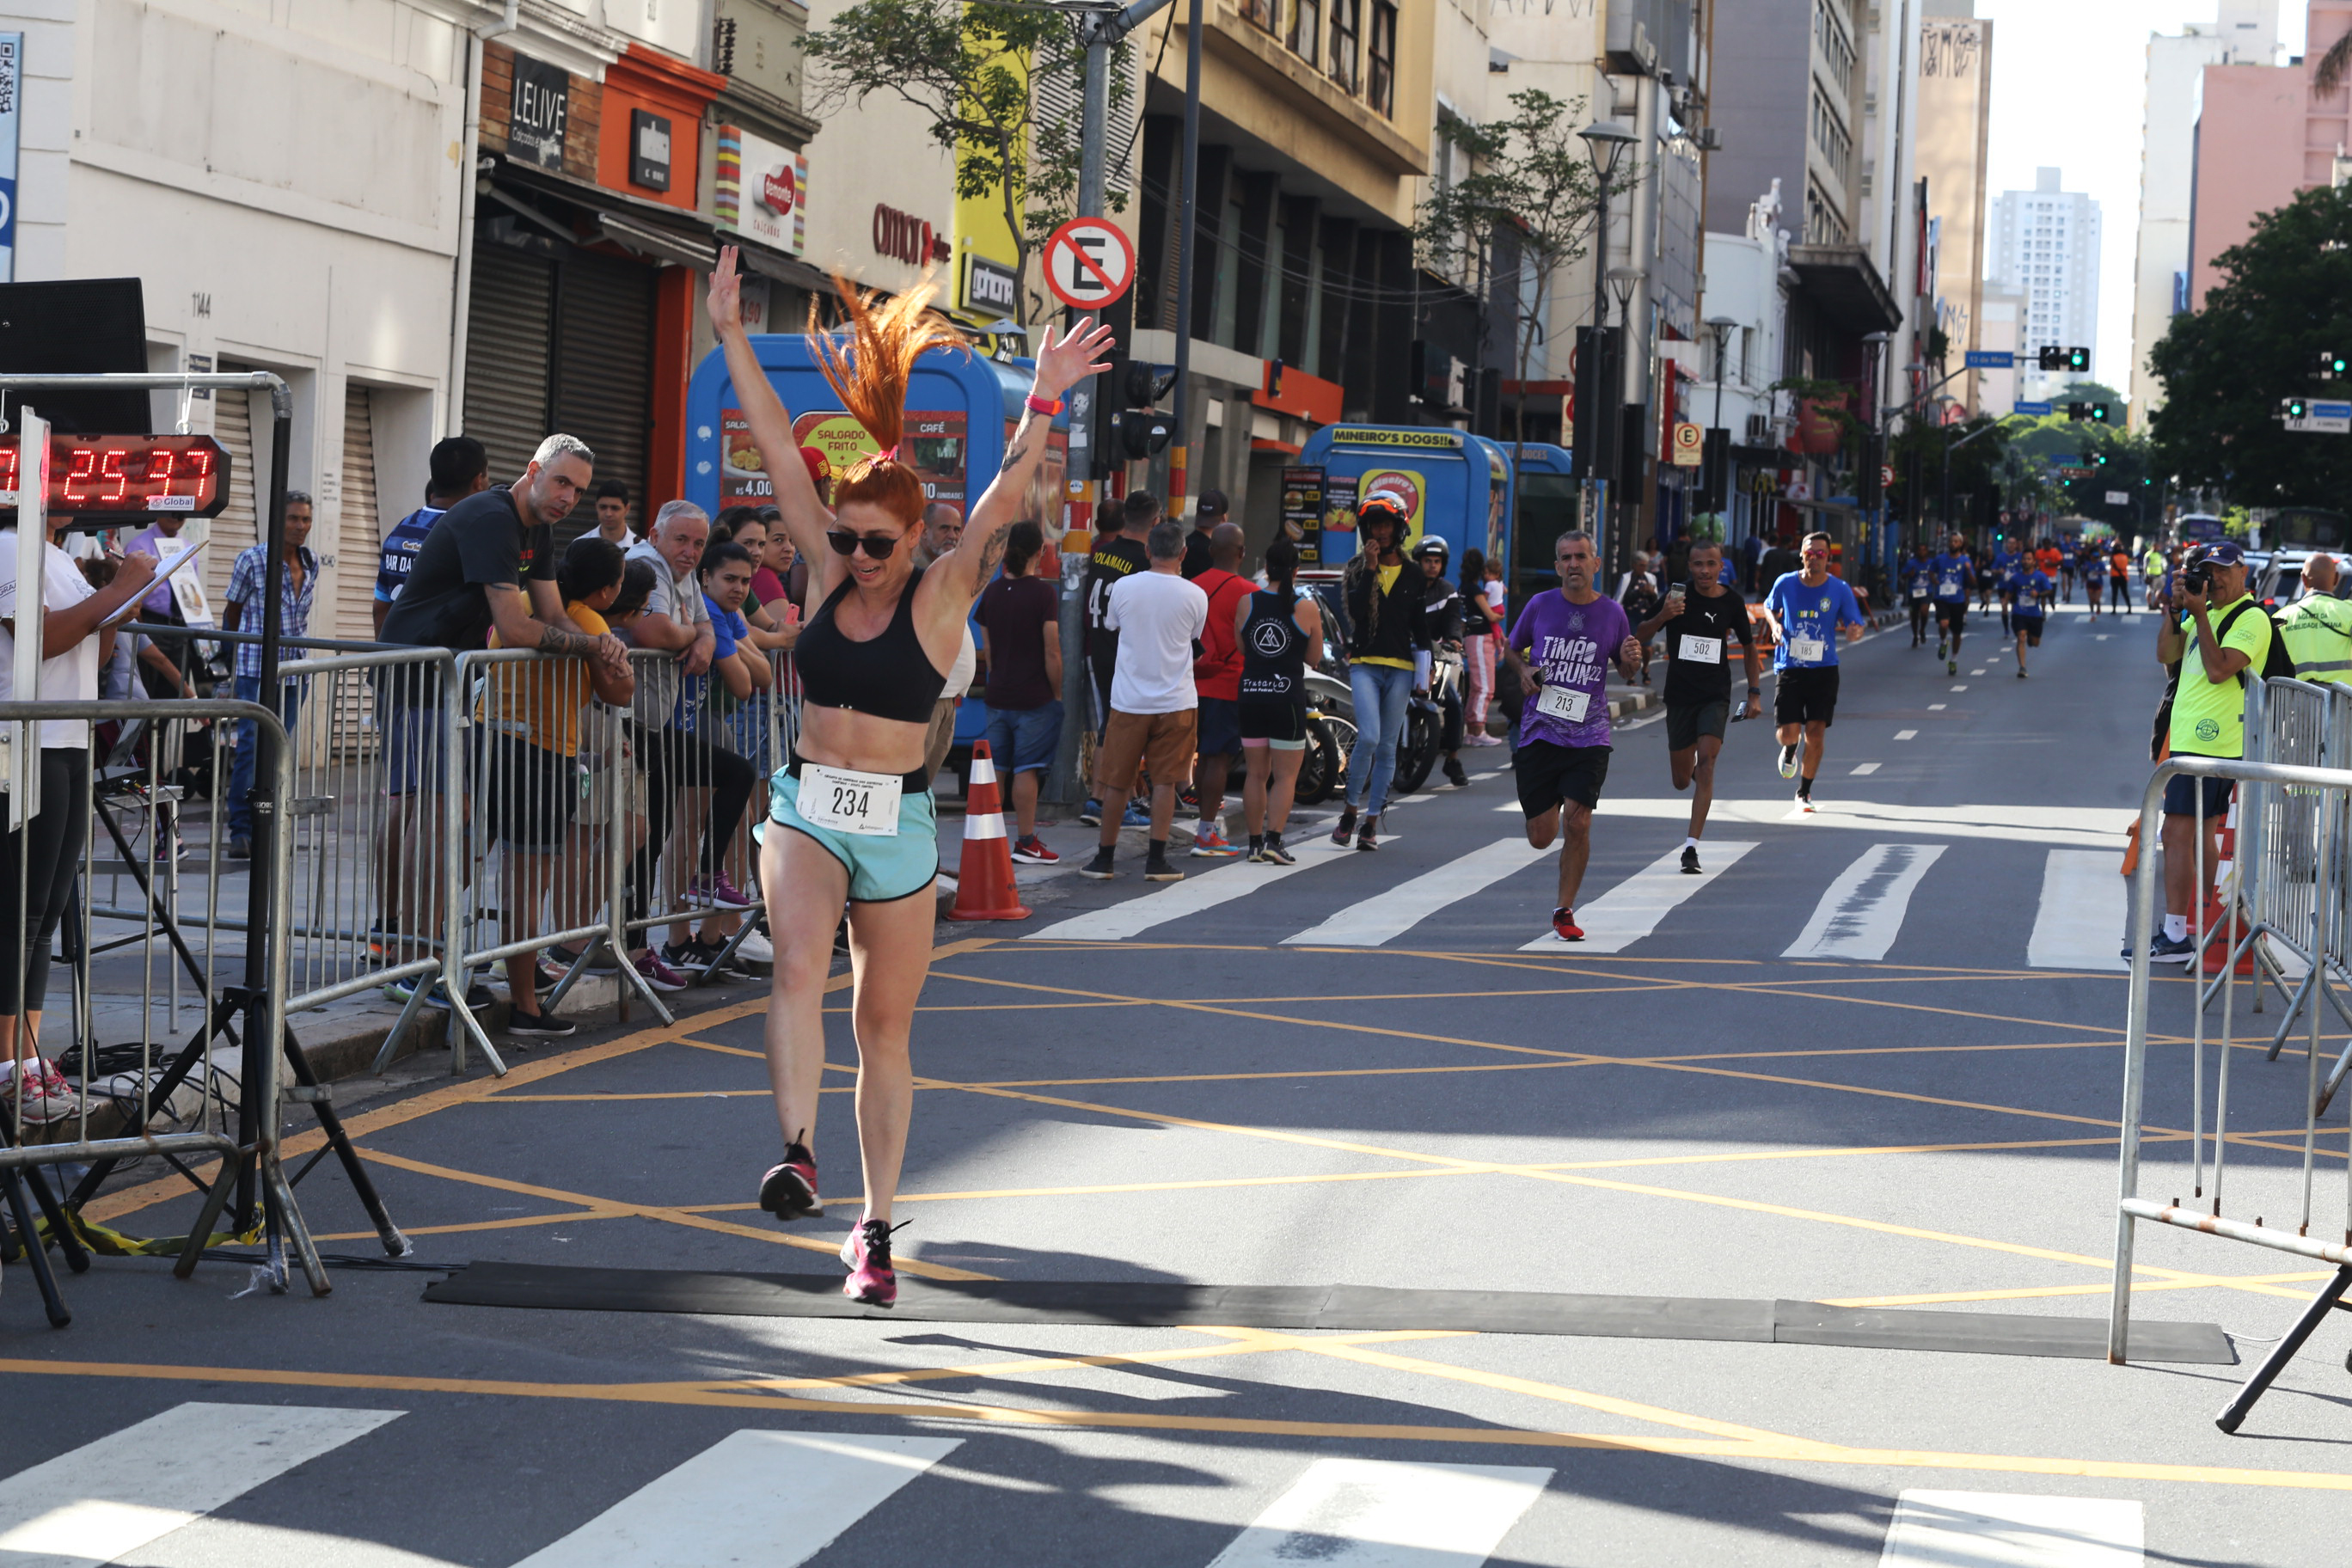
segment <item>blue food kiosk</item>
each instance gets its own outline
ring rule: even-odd
[[[1507,448],[1484,437],[1444,426],[1376,426],[1336,425],[1311,434],[1296,467],[1286,470],[1285,530],[1301,549],[1302,575],[1334,575],[1356,552],[1355,521],[1359,507],[1375,495],[1392,500],[1408,519],[1407,550],[1425,533],[1444,539],[1456,565],[1468,547],[1511,561],[1510,468]],[[1289,498],[1306,493],[1313,481],[1321,486],[1321,507],[1294,507]]]

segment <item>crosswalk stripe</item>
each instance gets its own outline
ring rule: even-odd
[[[1935,1490],[1901,1491],[1881,1559],[1882,1568],[2140,1568],[2145,1561],[2143,1506],[2135,1500]]]
[[[1939,845],[1883,844],[1873,847],[1853,861],[1822,894],[1802,932],[1781,957],[1882,960],[1898,935],[1914,889],[1946,847]]]
[[[1303,844],[1289,847],[1297,863],[1287,867],[1240,861],[1209,865],[1204,870],[1191,870],[1183,881],[1092,913],[1076,916],[1024,935],[1027,940],[1118,941],[1246,896],[1286,877],[1358,852],[1320,836]],[[1382,847],[1398,842],[1398,835],[1382,835]],[[1121,876],[1140,875],[1130,866]]]
[[[1576,912],[1577,923],[1587,932],[1583,942],[1568,944],[1550,933],[1523,945],[1520,951],[1616,952],[1653,933],[1665,916],[1758,846],[1753,842],[1703,841],[1701,847],[1702,872],[1696,876],[1683,874],[1679,868],[1679,847],[1660,858]]]
[[[98,1568],[211,1512],[269,1480],[395,1419],[402,1411],[190,1402],[182,1405],[0,1480],[0,1562],[11,1568]]]
[[[2109,852],[2053,849],[2047,852],[2037,913],[2029,942],[2027,964],[2036,967],[2122,971],[2128,967],[2120,955],[2127,923],[2127,881],[2119,872],[2119,858]]]
[[[1329,1568],[1476,1568],[1486,1561],[1555,1474],[1549,1468],[1421,1464],[1328,1458],[1313,1461],[1303,1475],[1213,1560],[1208,1568],[1283,1568],[1307,1561]]]
[[[1474,894],[1556,851],[1534,848],[1521,837],[1496,841],[1376,895],[1338,910],[1319,924],[1285,939],[1286,944],[1375,946],[1396,937],[1443,909]]]
[[[801,1433],[740,1429],[646,1485],[571,1533],[516,1563],[516,1568],[720,1568],[755,1562],[766,1568],[791,1568],[814,1557],[864,1516],[961,1445],[961,1440],[914,1436]]]

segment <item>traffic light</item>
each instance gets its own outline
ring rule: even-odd
[[[2089,416],[2093,422],[2105,424],[2110,422],[2110,405],[2104,403],[2094,403],[2089,405]]]
[[[1113,381],[1114,402],[1109,416],[1112,437],[1109,447],[1114,459],[1129,461],[1147,459],[1167,447],[1174,431],[1171,418],[1153,405],[1174,385],[1174,373],[1144,361],[1129,361],[1115,368]]]
[[[2065,351],[2055,345],[2044,345],[2039,351],[2038,368],[2044,372],[2054,372],[2065,369]]]
[[[2079,401],[2067,404],[2067,416],[2071,422],[2079,422],[2090,417],[2090,405]]]
[[[2288,420],[2302,420],[2308,416],[2308,402],[2301,397],[2287,397],[2280,400],[2280,416]]]
[[[2343,354],[2331,350],[2323,350],[2317,353],[2317,374],[2321,380],[2343,379],[2352,368],[2352,363]]]
[[[2090,368],[2090,353],[2086,346],[2076,346],[2066,349],[2064,369],[2070,373],[2087,374]]]
[[[2093,451],[2089,456],[2090,465],[2095,468],[2106,466],[2109,460],[2108,455],[2103,451]]]

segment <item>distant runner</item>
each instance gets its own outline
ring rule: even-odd
[[[2011,616],[2019,679],[2027,679],[2026,647],[2039,646],[2045,622],[2043,603],[2052,584],[2047,575],[2025,559],[2004,583],[2004,592],[2012,601]]]
[[[1679,858],[1682,872],[1700,873],[1698,847],[1712,800],[1717,760],[1731,717],[1730,638],[1737,638],[1742,649],[1747,693],[1743,719],[1760,715],[1759,668],[1747,603],[1741,595],[1722,584],[1720,544],[1696,542],[1688,551],[1689,584],[1673,584],[1658,614],[1635,630],[1635,639],[1644,643],[1664,631],[1668,665],[1663,687],[1671,775],[1675,790],[1693,789],[1688,833]]]
[[[1958,675],[1958,656],[1966,619],[1968,592],[1976,573],[1961,535],[1955,531],[1949,536],[1948,549],[1930,562],[1938,628],[1937,658],[1948,659],[1948,674]],[[1809,554],[1807,571],[1811,571]]]

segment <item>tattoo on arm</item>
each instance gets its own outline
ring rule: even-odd
[[[539,651],[563,656],[587,657],[595,651],[596,639],[586,634],[555,626],[542,625],[537,647]]]
[[[976,564],[976,580],[982,587],[992,580],[1005,552],[1008,529],[1000,529],[992,531],[982,540]]]
[[[1000,473],[1009,473],[1027,458],[1034,445],[1033,426],[1037,417],[1033,411],[1024,409],[1021,422],[1007,447],[1000,467]]]

